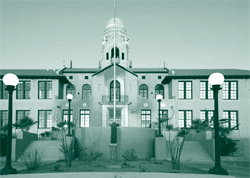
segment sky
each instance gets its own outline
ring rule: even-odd
[[[174,69],[222,69],[226,68],[239,69],[250,69],[249,7],[249,1],[247,0],[167,0],[116,0],[116,16],[121,19],[124,23],[127,34],[129,37],[129,60],[132,60],[133,68],[162,68],[164,65],[164,61],[168,61],[169,68]],[[1,14],[0,19],[1,30],[0,35],[0,69],[59,69],[63,67],[63,60],[72,60],[72,64],[73,68],[97,68],[102,57],[102,38],[107,23],[113,16],[114,0],[104,0],[100,1],[90,0],[1,0],[0,7]]]

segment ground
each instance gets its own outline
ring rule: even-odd
[[[35,173],[45,173],[66,172],[152,172],[173,173],[182,173],[203,174],[208,174],[208,171],[206,171],[194,168],[190,168],[182,165],[179,171],[175,171],[171,169],[171,162],[169,161],[156,162],[154,161],[149,162],[141,160],[137,161],[126,161],[126,164],[123,160],[116,163],[122,167],[120,168],[107,168],[107,165],[111,164],[110,163],[109,161],[98,161],[92,162],[90,163],[79,160],[72,162],[72,167],[67,167],[65,166],[65,162],[61,162],[51,163],[52,164],[42,166],[35,170],[22,170],[18,172],[18,174]]]

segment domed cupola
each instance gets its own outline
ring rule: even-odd
[[[128,41],[129,39],[126,32],[123,21],[121,19],[117,18],[111,18],[107,23],[102,40],[102,59],[99,63],[99,67],[101,68],[105,68],[105,67],[110,65],[113,64],[114,58],[114,52],[115,50],[115,54],[116,62],[124,67],[129,68],[127,67],[132,67],[132,62],[128,60],[129,47],[129,43]],[[115,38],[116,36],[115,42],[116,40],[115,49],[114,51],[114,23],[115,25],[116,33]]]

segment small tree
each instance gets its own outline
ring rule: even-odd
[[[173,140],[172,142],[170,139],[170,131],[173,127],[173,125],[169,125],[165,128],[169,131],[169,139],[167,143],[167,148],[169,153],[171,157],[172,169],[175,170],[179,170],[180,168],[180,158],[183,147],[186,140],[186,136],[189,134],[190,130],[191,129],[183,129],[178,132],[176,136]]]
[[[19,123],[17,123],[13,124],[14,127],[19,128],[23,131],[24,131],[28,132],[30,129],[30,127],[37,123],[37,121],[33,121],[32,119],[28,117],[25,117],[21,119]]]
[[[219,122],[219,130],[220,148],[220,155],[223,156],[228,156],[235,152],[239,148],[236,148],[237,142],[228,137],[232,131],[236,129],[239,125],[234,126],[236,127],[230,128],[225,128],[223,125],[223,124],[228,122],[228,119],[220,119]],[[213,123],[212,125],[213,120],[213,116],[210,121],[207,119],[204,121],[200,120],[202,119],[197,119],[192,121],[192,129],[196,130],[196,132],[199,132],[207,130],[212,130],[213,128]]]
[[[62,143],[61,148],[59,150],[64,154],[65,162],[66,166],[71,167],[71,163],[73,156],[73,151],[74,143],[72,138],[70,142],[71,143],[67,143],[66,138],[66,128],[63,126],[67,125],[65,120],[64,122],[60,122],[57,126],[62,130],[59,133]]]

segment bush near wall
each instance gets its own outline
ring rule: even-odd
[[[1,146],[0,152],[1,156],[6,156],[7,150],[7,134],[5,134],[1,133],[0,136],[0,140],[1,138],[0,142]]]

